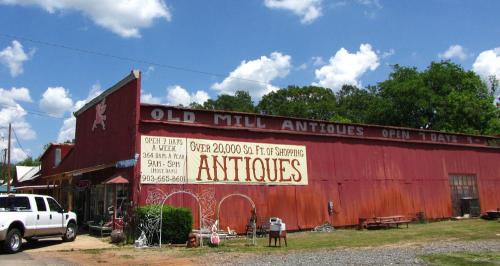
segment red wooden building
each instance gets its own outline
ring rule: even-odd
[[[42,175],[38,182],[56,187],[54,194],[79,214],[81,220],[93,220],[111,215],[122,216],[128,206],[157,202],[170,192],[182,190],[191,192],[198,197],[206,219],[216,219],[217,206],[225,196],[236,193],[244,194],[253,200],[259,217],[277,216],[283,219],[289,230],[311,228],[330,220],[335,226],[357,224],[360,217],[399,215],[413,216],[422,211],[428,219],[436,219],[500,208],[500,138],[458,134],[384,126],[336,123],[264,115],[208,110],[196,110],[169,106],[140,103],[141,80],[139,71],[133,72],[76,112],[76,136],[74,145],[53,145],[42,157]],[[220,207],[220,223],[222,228],[229,227],[242,231],[252,213],[249,201],[242,197],[230,197]],[[167,204],[192,208],[197,222],[199,205],[190,194],[177,194],[167,200]],[[327,206],[330,201],[334,207],[331,214]]]

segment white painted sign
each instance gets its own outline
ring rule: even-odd
[[[141,183],[158,184],[177,184],[181,183],[198,184],[228,184],[251,185],[308,185],[308,179],[306,146],[300,145],[290,145],[228,141],[147,136],[141,136]]]
[[[275,185],[308,185],[306,146],[262,143],[239,142],[199,139],[187,139],[188,177],[188,183],[195,183],[230,184],[251,184],[256,185],[260,184]]]
[[[187,183],[186,172],[186,138],[176,138],[153,136],[141,136],[141,183],[150,184],[182,184]]]

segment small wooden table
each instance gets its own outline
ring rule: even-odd
[[[269,247],[271,247],[271,239],[274,238],[274,246],[276,246],[277,239],[279,241],[279,245],[281,248],[281,238],[283,238],[285,243],[285,246],[287,246],[287,244],[286,231],[269,231]]]

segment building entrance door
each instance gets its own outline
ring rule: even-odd
[[[450,175],[449,178],[451,195],[452,205],[452,216],[462,216],[466,214],[474,217],[480,215],[480,209],[478,192],[477,187],[476,176],[472,175]]]

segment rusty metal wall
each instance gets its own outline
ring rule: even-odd
[[[358,224],[358,217],[401,215],[414,216],[418,212],[424,212],[427,217],[433,219],[451,217],[451,196],[448,175],[454,173],[469,174],[477,176],[482,211],[500,206],[500,151],[486,148],[453,147],[443,145],[423,144],[370,140],[241,131],[236,134],[232,131],[220,129],[196,128],[177,125],[158,125],[143,123],[139,127],[141,135],[166,136],[301,145],[306,145],[308,157],[309,186],[215,185],[141,185],[140,194],[140,204],[144,204],[149,190],[160,189],[166,192],[178,189],[188,189],[196,193],[209,189],[214,190],[218,202],[225,195],[233,193],[242,193],[248,195],[255,201],[259,217],[279,216],[287,223],[287,228],[291,230],[311,228],[330,220],[336,226]],[[250,215],[250,205],[243,199],[232,198],[226,201],[221,208],[221,228],[228,226],[242,232]],[[189,196],[177,195],[166,203],[193,208],[197,224],[197,206]],[[328,214],[327,204],[330,200],[334,202],[335,213],[331,218]]]

